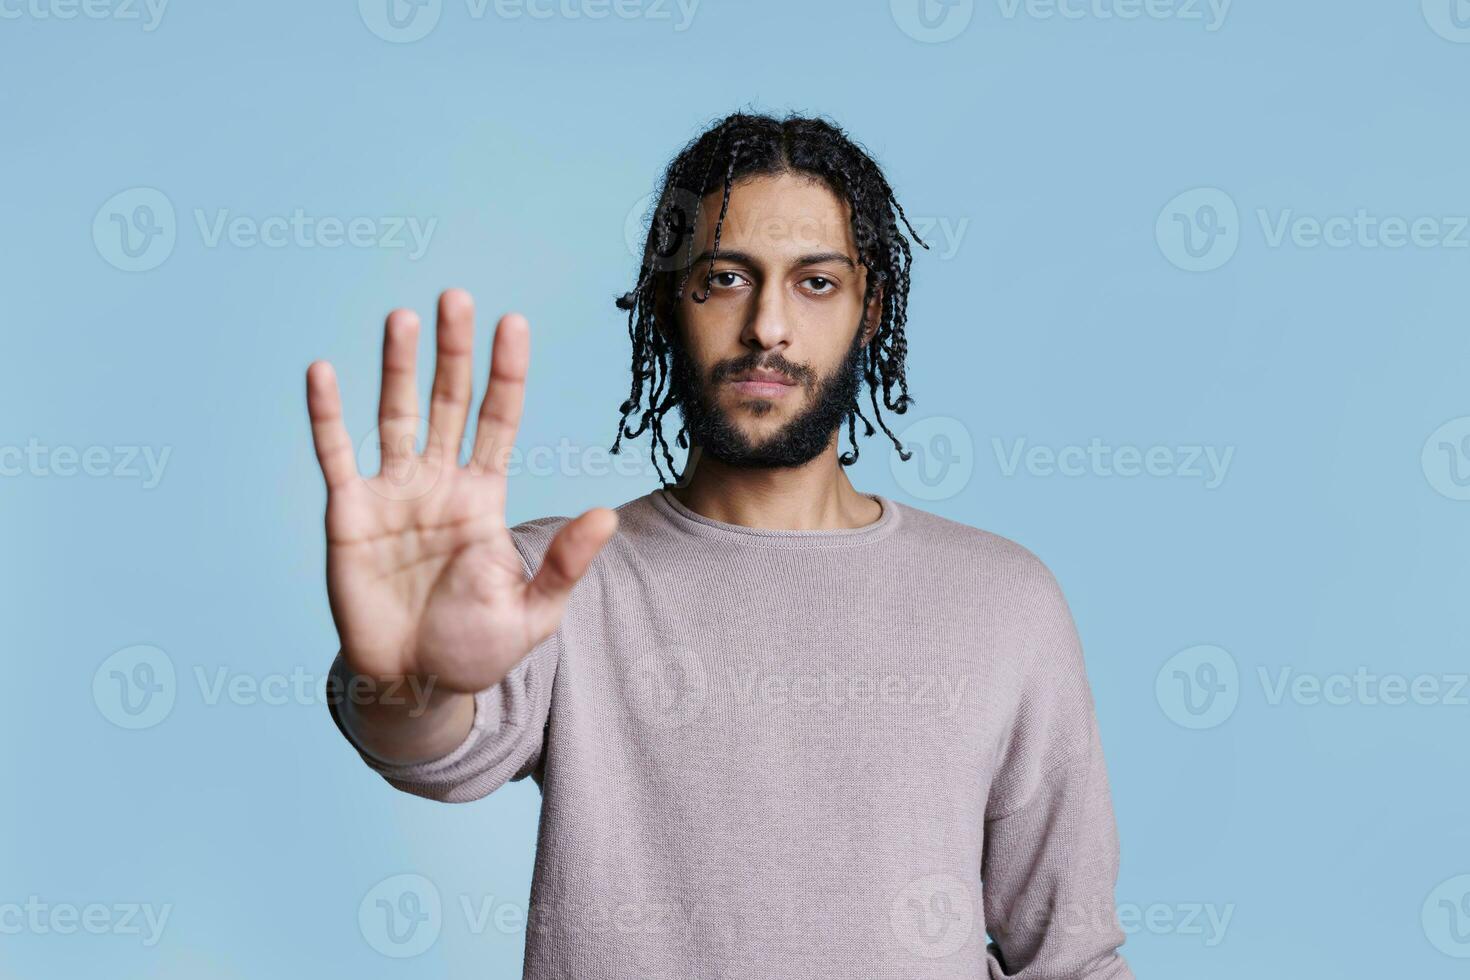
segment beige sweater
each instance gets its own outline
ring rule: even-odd
[[[574,590],[563,624],[499,684],[477,695],[475,727],[461,746],[439,760],[404,767],[363,759],[400,790],[445,802],[472,801],[529,774],[541,785],[543,807],[532,888],[524,973],[528,980],[626,978],[630,980],[934,978],[1056,980],[1131,980],[1113,905],[1118,849],[1105,765],[1077,632],[1057,582],[1037,556],[1009,540],[879,496],[881,519],[857,529],[802,531],[755,529],[711,520],[659,489],[619,506],[619,531]],[[530,577],[564,518],[548,516],[511,529]]]

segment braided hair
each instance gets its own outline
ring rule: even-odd
[[[783,119],[736,111],[691,140],[665,170],[650,223],[639,278],[634,288],[616,299],[616,307],[627,312],[632,355],[632,384],[629,398],[622,403],[618,434],[609,452],[618,454],[623,435],[633,438],[652,428],[650,455],[661,482],[668,486],[657,454],[661,451],[671,473],[676,469],[663,430],[663,416],[680,402],[679,392],[669,385],[674,331],[663,329],[676,301],[681,300],[691,275],[695,228],[704,198],[722,184],[723,194],[714,232],[713,257],[717,257],[733,182],[748,177],[795,173],[814,176],[850,206],[852,230],[860,262],[868,271],[862,310],[868,310],[876,287],[883,285],[880,322],[871,342],[867,344],[862,366],[875,418],[905,461],[912,457],[883,420],[877,394],[881,387],[883,406],[902,416],[914,400],[908,394],[905,362],[908,344],[905,332],[912,252],[898,220],[918,244],[929,249],[909,222],[878,165],[836,125],[826,120],[790,114]],[[851,451],[838,457],[844,467],[857,461],[856,418],[862,418],[866,437],[875,433],[855,394],[845,416]],[[711,259],[702,289],[690,297],[699,304],[707,300],[715,262]],[[649,387],[648,406],[641,411],[637,428],[629,428],[628,417],[642,407],[644,385]],[[687,424],[677,434],[676,445],[688,449]]]

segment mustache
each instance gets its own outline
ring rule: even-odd
[[[711,371],[709,379],[710,383],[717,383],[741,372],[755,370],[776,372],[784,375],[799,385],[808,386],[815,373],[811,369],[803,365],[798,365],[777,354],[763,360],[760,356],[754,354],[717,364]]]

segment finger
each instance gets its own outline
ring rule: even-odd
[[[385,322],[381,390],[379,406],[379,433],[383,469],[387,469],[390,464],[401,464],[416,455],[415,444],[418,426],[418,399],[415,380],[416,352],[420,326],[418,316],[411,310],[399,309],[391,312]]]
[[[562,527],[549,546],[540,568],[526,588],[528,619],[537,636],[546,636],[555,631],[563,614],[572,589],[584,574],[600,550],[614,536],[619,523],[617,513],[609,508],[593,508]]]
[[[328,362],[318,360],[309,366],[307,374],[308,409],[315,449],[328,489],[335,490],[355,480],[358,475],[352,446],[342,418],[340,396],[334,370]]]
[[[509,312],[498,321],[493,340],[490,375],[478,418],[471,466],[478,472],[506,475],[509,453],[514,444],[523,409],[530,350],[529,326],[524,316]]]
[[[428,443],[425,448],[425,454],[441,451],[449,458],[457,460],[469,411],[472,391],[472,356],[474,321],[473,301],[466,291],[458,288],[444,291],[439,298],[436,333],[436,365],[430,404]]]

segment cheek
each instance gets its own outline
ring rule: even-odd
[[[795,306],[791,323],[798,346],[804,348],[805,359],[835,367],[847,353],[858,332],[862,313],[860,298],[836,297],[823,302],[807,302]]]
[[[687,314],[682,314],[676,344],[681,349],[683,358],[688,361],[697,372],[701,380],[706,379],[711,364],[720,357],[729,355],[719,353],[726,348],[716,346],[712,339],[719,333],[707,323]]]
[[[686,297],[679,309],[680,321],[683,325],[682,337],[690,354],[698,361],[703,362],[716,356],[729,356],[722,353],[733,346],[738,346],[742,320],[735,305],[728,301],[718,299],[712,294],[708,301],[702,304],[696,303]]]

